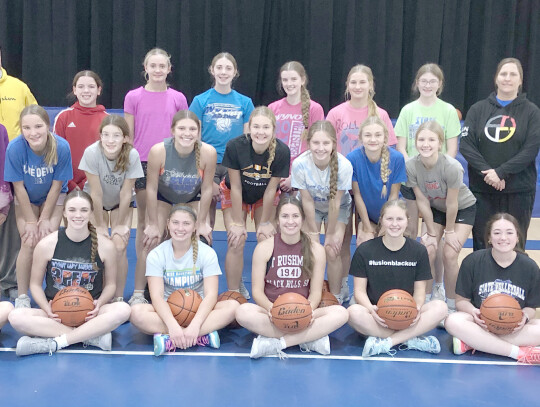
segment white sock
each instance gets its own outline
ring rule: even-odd
[[[144,290],[134,290],[132,297],[143,297],[144,295]]]
[[[284,338],[285,337],[283,337],[279,338],[279,339],[281,347],[281,350],[285,349],[287,346],[286,342]]]
[[[519,347],[515,345],[512,345],[512,348],[510,354],[508,356],[513,359],[517,360],[519,355]]]
[[[449,309],[454,310],[455,312],[456,308],[455,303],[455,299],[451,299],[447,298],[446,302]]]
[[[64,348],[68,346],[66,334],[63,334],[63,335],[53,338],[57,345],[57,350],[59,350]]]

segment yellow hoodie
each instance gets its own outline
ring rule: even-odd
[[[1,68],[2,76],[0,79],[0,122],[7,128],[9,140],[11,140],[20,134],[19,123],[19,116],[24,107],[33,104],[37,104],[37,101],[26,84],[20,80],[14,77],[8,75],[5,69]]]

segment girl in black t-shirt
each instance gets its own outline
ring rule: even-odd
[[[259,335],[253,342],[250,355],[253,358],[271,355],[285,356],[282,350],[298,344],[303,351],[313,351],[326,355],[330,353],[330,344],[328,334],[336,330],[346,323],[348,315],[343,306],[337,305],[318,308],[321,298],[326,260],[325,251],[321,244],[308,236],[302,229],[305,217],[302,205],[298,199],[285,196],[280,200],[277,210],[277,221],[280,232],[273,237],[258,243],[253,254],[253,296],[256,304],[247,303],[240,306],[236,313],[236,319],[242,326]],[[313,310],[312,322],[306,329],[296,333],[284,333],[273,325],[270,312],[277,296],[288,292],[294,292],[306,296]]]
[[[276,207],[279,201],[279,189],[280,179],[289,176],[290,155],[289,148],[281,141],[275,138],[276,119],[269,107],[261,106],[254,109],[249,120],[249,134],[239,136],[229,141],[221,164],[228,169],[228,174],[221,183],[221,202],[228,241],[228,247],[225,266],[227,281],[229,290],[239,290],[249,300],[249,294],[241,282],[243,267],[243,256],[245,241],[247,237],[246,218],[249,212],[255,223],[257,240],[261,241],[271,237],[275,234],[274,220]]]
[[[353,256],[350,272],[354,277],[354,297],[357,303],[348,307],[349,315],[349,324],[356,330],[364,335],[369,336],[365,343],[362,355],[364,357],[384,353],[394,355],[396,351],[391,349],[394,345],[403,344],[403,350],[411,349],[434,353],[440,353],[440,344],[434,336],[420,336],[434,328],[447,315],[447,305],[438,299],[425,304],[426,281],[431,279],[428,255],[424,246],[414,240],[403,237],[409,220],[404,200],[392,200],[385,203],[381,210],[379,222],[379,236],[360,245]],[[397,331],[389,329],[382,318],[378,317],[376,304],[381,294],[390,289],[401,289],[410,293],[417,302],[418,315],[409,328]]]
[[[522,252],[518,245],[523,236],[518,222],[513,216],[506,213],[500,213],[493,216],[486,226],[485,240],[489,248],[473,252],[463,260],[459,273],[456,288],[456,305],[458,312],[450,315],[445,322],[445,328],[453,337],[453,350],[455,354],[462,354],[470,350],[479,350],[484,352],[513,358],[522,363],[540,364],[540,320],[535,319],[535,308],[540,307],[540,270],[535,262]],[[481,319],[480,308],[483,300],[493,293],[502,293],[511,295],[519,302],[523,312],[523,319],[510,335],[496,335],[488,331],[485,322]]]
[[[93,209],[92,200],[86,192],[74,190],[65,198],[63,215],[67,221],[67,228],[53,232],[40,241],[35,248],[30,281],[30,290],[35,301],[40,308],[19,308],[10,313],[9,320],[14,329],[28,336],[21,337],[18,342],[16,352],[18,356],[22,356],[37,353],[51,353],[73,344],[81,342],[107,350],[111,350],[111,331],[130,318],[130,306],[124,302],[109,303],[114,296],[116,285],[116,252],[113,241],[98,233],[90,221]],[[88,313],[85,323],[76,328],[63,325],[58,316],[51,311],[51,299],[60,288],[74,285],[85,286],[89,291],[97,293],[94,299],[95,308]],[[53,261],[57,264],[65,263],[66,271],[54,271],[54,276],[47,276],[47,288],[43,289],[42,284],[46,273],[52,275],[51,265]],[[78,270],[85,269],[90,266],[92,271],[84,273],[73,271],[72,265],[76,265]],[[85,274],[95,274],[94,280],[85,280]],[[68,280],[63,278],[70,273],[73,277]],[[93,284],[102,281],[102,286],[98,287]],[[85,249],[87,253],[80,253]]]

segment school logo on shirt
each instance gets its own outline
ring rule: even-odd
[[[85,288],[90,291],[94,288],[93,284],[97,275],[97,271],[93,269],[93,265],[91,263],[87,262],[67,261],[52,259],[51,264],[50,273],[54,283],[53,284],[54,288],[59,290],[67,286],[80,286]]]
[[[503,143],[507,141],[514,135],[516,128],[516,123],[514,118],[509,116],[503,115],[498,115],[488,120],[485,126],[484,131],[487,138],[491,141],[498,143]]]
[[[490,295],[497,293],[501,293],[509,295],[516,299],[525,300],[525,291],[523,288],[513,284],[511,280],[494,279],[496,281],[487,282],[480,285],[478,289],[478,295],[484,300]]]

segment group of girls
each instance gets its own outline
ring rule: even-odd
[[[13,182],[17,221],[23,245],[17,261],[18,296],[14,312],[9,304],[0,303],[0,326],[8,319],[17,330],[25,334],[16,347],[18,355],[55,351],[78,341],[111,350],[111,331],[131,317],[131,322],[143,332],[154,335],[154,354],[197,345],[219,347],[219,330],[235,320],[259,335],[253,342],[251,356],[284,355],[283,348],[299,344],[302,350],[330,354],[329,334],[347,322],[368,338],[362,355],[393,354],[392,346],[438,353],[441,348],[435,336],[421,336],[445,319],[448,311],[459,311],[447,321],[467,321],[479,325],[476,285],[458,275],[458,255],[475,222],[477,198],[463,183],[463,169],[455,158],[460,125],[455,108],[438,98],[444,83],[443,73],[436,64],[427,64],[419,69],[413,88],[420,97],[403,108],[394,131],[387,113],[374,103],[374,76],[366,65],[353,66],[346,80],[346,101],[330,111],[325,121],[321,106],[309,98],[307,73],[298,61],[282,65],[278,84],[287,96],[267,107],[255,107],[249,98],[231,89],[239,70],[233,56],[227,53],[217,54],[209,68],[215,86],[194,98],[189,110],[184,96],[167,85],[166,79],[172,68],[167,52],[153,48],[143,61],[147,84],[126,94],[124,116],[107,115],[97,101],[103,86],[97,74],[84,70],[73,79],[73,92],[78,102],[57,117],[54,134],[50,132],[47,112],[36,104],[21,112],[21,136],[9,143],[3,180]],[[536,129],[516,130],[497,142],[513,141],[511,150],[520,157],[501,162],[476,129],[488,107],[474,105],[465,123],[466,153],[475,158],[468,168],[497,192],[514,192],[506,178],[530,170],[529,155],[519,149],[539,146],[529,139]],[[211,247],[216,204],[220,200],[228,241],[225,268],[228,289],[250,296],[242,280],[247,215],[254,221],[258,243],[253,256],[252,291],[255,303],[242,305],[230,300],[217,303],[219,267],[216,253]],[[272,325],[269,310],[279,294],[293,290],[307,297],[314,311],[312,324],[302,333],[284,335]],[[66,285],[82,285],[92,292],[96,307],[81,327],[73,329],[60,324],[48,301]],[[414,296],[420,313],[410,328],[397,332],[391,331],[376,313],[377,298],[389,288],[402,288]],[[536,121],[539,110],[518,93],[523,77],[519,60],[502,61],[496,75],[497,96],[489,99],[497,113],[513,107],[513,98]],[[515,346],[537,344],[535,322],[522,329],[534,314],[525,308],[524,320],[511,336],[492,341],[487,351],[534,362],[536,351]],[[495,267],[507,267],[524,255],[515,256],[514,246],[525,243],[498,236],[522,232],[510,215],[490,223],[489,241],[504,241],[488,250]],[[182,286],[195,289],[204,299],[189,327],[180,327],[166,304],[167,296]],[[134,292],[128,306],[122,301],[127,271],[126,251],[132,219],[133,189],[137,206],[137,261]],[[454,350],[481,349],[488,333],[450,324],[456,335]],[[354,276],[354,294],[348,312],[341,305],[318,309],[326,266],[330,290],[340,304],[349,300],[348,275]],[[529,260],[522,304],[529,308],[540,305],[532,292],[539,269]],[[446,294],[430,294],[433,275],[440,288],[443,268]],[[354,217],[358,250],[349,259]],[[420,244],[416,240],[419,213],[425,221]],[[502,208],[510,212],[518,200],[506,197]],[[28,287],[40,309],[31,309]],[[320,244],[320,231],[324,223],[324,245]],[[466,273],[478,273],[472,262]],[[63,215],[66,228],[58,230]],[[401,191],[407,203],[398,200]]]

